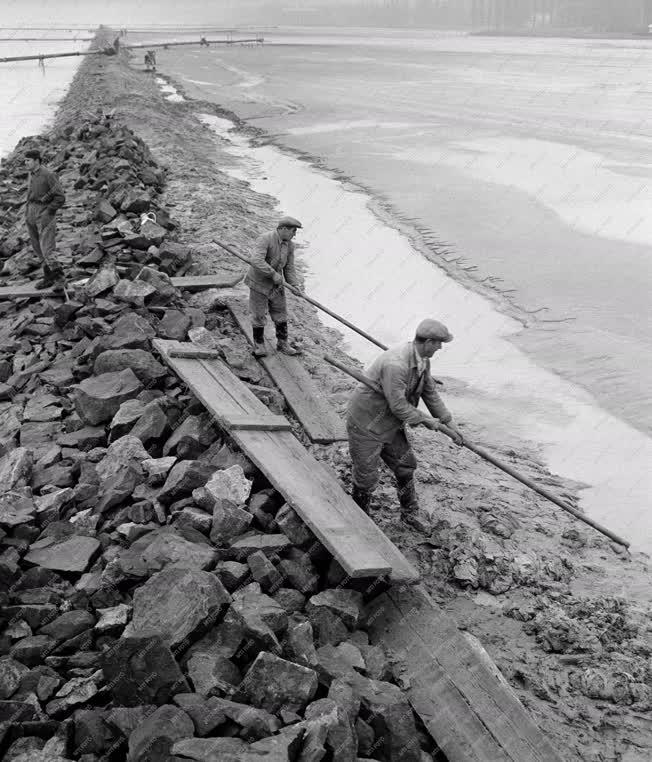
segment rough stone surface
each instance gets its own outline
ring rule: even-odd
[[[194,727],[192,721],[188,715],[176,706],[163,704],[134,729],[129,738],[129,756],[130,762],[155,762],[159,760],[170,759],[169,755],[175,743],[182,739],[191,738],[194,733]]]
[[[113,372],[119,372],[130,368],[140,381],[144,384],[150,384],[155,383],[165,376],[167,372],[165,367],[155,359],[151,353],[140,349],[117,349],[104,351],[95,359],[94,370],[96,375]]]
[[[75,406],[78,413],[85,422],[91,425],[95,425],[111,420],[123,402],[136,396],[142,389],[141,383],[132,370],[128,368],[122,371],[106,373],[86,379],[80,383],[76,390],[75,397]]]
[[[303,709],[313,697],[317,689],[318,681],[316,671],[288,661],[268,652],[262,652],[257,657],[246,674],[236,696],[244,697],[256,706],[273,713],[284,707]]]
[[[59,571],[81,573],[86,571],[100,549],[100,544],[97,539],[81,535],[74,535],[69,537],[58,539],[54,537],[47,537],[32,544],[30,550],[25,557],[25,562],[49,569]]]

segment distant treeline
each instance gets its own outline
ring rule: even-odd
[[[273,14],[278,23],[397,26],[423,26],[514,31],[531,31],[550,29],[601,33],[616,32],[643,32],[652,22],[652,0],[303,0],[299,3],[285,2],[281,9],[277,3],[268,0],[263,6],[267,16]]]

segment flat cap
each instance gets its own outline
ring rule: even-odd
[[[283,227],[302,228],[302,224],[296,219],[292,217],[288,216],[284,216],[278,221],[277,228]]]
[[[448,330],[446,326],[440,322],[433,319],[425,319],[417,326],[416,333],[416,337],[422,339],[436,339],[445,342],[452,342],[453,336]]]
[[[36,159],[41,160],[42,157],[40,151],[36,149],[30,149],[25,152],[24,157],[25,158]]]

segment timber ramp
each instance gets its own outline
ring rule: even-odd
[[[223,428],[280,493],[351,578],[385,579],[390,587],[367,605],[367,619],[370,642],[382,645],[397,663],[409,702],[450,762],[563,762],[559,754],[531,718],[479,642],[459,631],[454,620],[439,608],[419,583],[418,573],[400,551],[344,491],[334,473],[314,458],[292,433],[292,424],[283,416],[273,414],[219,358],[218,353],[184,342],[154,339],[154,347]],[[235,308],[236,319],[247,333],[248,324]]]

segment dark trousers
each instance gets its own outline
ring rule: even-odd
[[[360,489],[372,492],[379,482],[379,469],[382,460],[393,473],[402,485],[411,479],[417,466],[416,458],[407,439],[404,429],[399,429],[389,441],[380,440],[371,433],[348,421],[347,428],[350,455],[352,463],[352,480],[354,485]]]
[[[43,210],[38,213],[30,211],[26,219],[26,225],[32,247],[34,251],[44,264],[50,268],[57,265],[55,252],[56,246],[56,215],[47,210]]]

